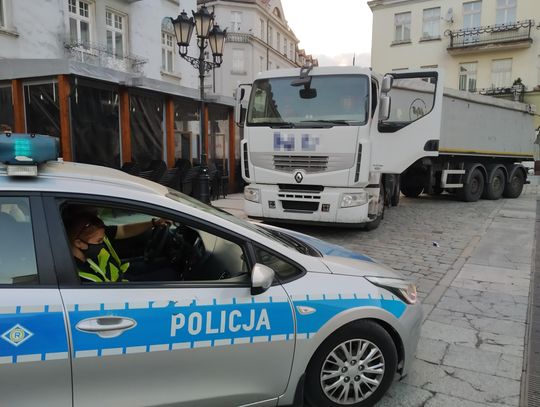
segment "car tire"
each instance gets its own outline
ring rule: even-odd
[[[520,196],[522,192],[525,181],[525,177],[523,171],[517,169],[513,174],[506,186],[503,192],[503,196],[507,198],[516,198]]]
[[[394,343],[388,332],[379,324],[370,320],[361,320],[350,323],[325,340],[315,354],[310,362],[306,373],[305,394],[307,405],[313,407],[340,407],[344,406],[357,407],[365,407],[374,405],[384,394],[392,383],[397,369],[397,351]]]

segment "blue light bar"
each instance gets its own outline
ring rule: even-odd
[[[55,161],[59,156],[59,143],[57,138],[45,135],[26,134],[18,133],[5,133],[0,135],[0,162],[9,165],[33,165],[42,163],[48,161]]]

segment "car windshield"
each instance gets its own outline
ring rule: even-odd
[[[303,242],[287,234],[265,228],[254,223],[238,218],[223,210],[210,205],[207,205],[196,199],[181,193],[173,189],[169,189],[167,197],[173,200],[211,214],[248,229],[254,232],[262,235],[289,248],[296,250],[301,253],[313,256],[319,256],[319,253],[315,249]]]
[[[369,82],[366,75],[322,75],[312,77],[309,85],[293,86],[292,83],[296,77],[262,79],[254,82],[249,104],[247,116],[247,126],[296,127],[323,127],[357,125],[366,125],[369,97]]]

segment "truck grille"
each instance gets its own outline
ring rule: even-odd
[[[327,170],[329,157],[327,156],[284,155],[273,155],[274,170],[291,172],[300,169],[309,172],[322,172]]]
[[[284,210],[289,211],[315,212],[317,211],[319,206],[319,202],[314,202],[292,201],[281,201],[282,206]]]

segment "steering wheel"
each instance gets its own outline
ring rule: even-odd
[[[144,249],[144,257],[145,261],[149,261],[157,257],[162,254],[164,250],[169,239],[170,232],[169,231],[169,224],[164,224],[162,225],[157,225],[153,227],[151,235]]]

